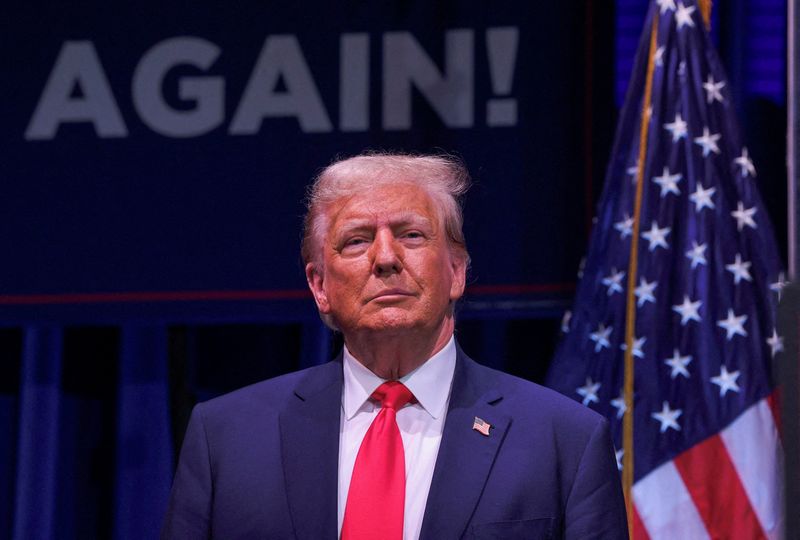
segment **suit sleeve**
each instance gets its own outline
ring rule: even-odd
[[[565,513],[565,539],[628,539],[626,512],[623,494],[607,420],[601,419],[596,426],[583,452],[571,491],[567,499]]]
[[[213,494],[209,450],[202,413],[201,404],[194,408],[189,421],[180,456],[161,535],[161,540],[182,539],[190,540],[208,539],[210,535],[210,522],[211,503]]]

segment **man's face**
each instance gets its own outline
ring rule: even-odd
[[[321,263],[309,263],[306,268],[307,278],[321,313],[331,315],[345,337],[352,332],[375,331],[400,332],[411,329],[439,329],[448,313],[450,302],[458,299],[463,293],[465,281],[465,259],[451,251],[440,215],[434,202],[425,190],[413,184],[400,182],[392,185],[384,185],[334,203],[328,211],[329,224],[321,248]]]

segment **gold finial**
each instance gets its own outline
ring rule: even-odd
[[[712,0],[698,0],[700,11],[704,21],[707,30],[710,30],[710,20],[712,8]]]

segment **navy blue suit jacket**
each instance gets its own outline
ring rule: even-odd
[[[450,402],[421,530],[421,538],[435,540],[466,538],[580,538],[627,539],[624,503],[607,421],[592,411],[546,388],[476,364],[459,349]],[[262,382],[196,406],[187,429],[161,538],[189,539],[210,538],[232,539],[293,538],[313,540],[337,538],[338,445],[343,377],[341,360]],[[471,428],[476,416],[493,425],[488,438]]]

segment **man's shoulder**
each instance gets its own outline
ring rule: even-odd
[[[475,368],[480,375],[492,381],[494,386],[501,391],[502,399],[499,404],[517,420],[529,420],[540,425],[544,423],[569,429],[584,429],[593,430],[599,424],[607,421],[603,416],[578,402],[556,391],[531,381],[500,371],[475,363]]]
[[[228,416],[232,414],[240,415],[249,411],[256,413],[263,413],[276,412],[283,408],[292,398],[297,399],[296,395],[301,389],[318,387],[335,383],[341,380],[341,362],[332,361],[325,364],[304,369],[261,381],[198,404],[197,408],[202,411],[205,416]]]

